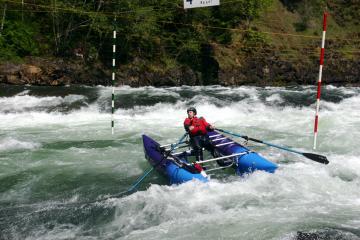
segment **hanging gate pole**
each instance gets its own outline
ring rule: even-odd
[[[318,123],[318,118],[320,103],[321,90],[322,74],[324,60],[325,46],[326,25],[327,15],[329,15],[325,12],[323,16],[323,29],[322,42],[320,56],[320,62],[319,73],[317,89],[317,96],[316,109],[314,127],[314,135],[313,148],[315,151],[317,143]]]
[[[116,33],[116,18],[115,16],[114,23],[113,40],[113,50],[112,67],[112,104],[111,102],[112,109],[111,120],[112,136],[114,133],[114,111],[115,89],[115,75],[116,67],[115,69],[116,63]]]

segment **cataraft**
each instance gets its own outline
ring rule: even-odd
[[[217,131],[212,131],[207,133],[209,137],[211,145],[214,147],[214,158],[199,161],[192,163],[188,162],[188,157],[193,156],[193,151],[190,147],[189,142],[180,140],[179,144],[173,144],[161,145],[147,135],[142,136],[143,140],[144,150],[146,158],[153,167],[169,179],[170,184],[178,184],[195,179],[205,182],[209,181],[209,178],[206,173],[206,172],[233,167],[238,175],[244,175],[259,170],[274,173],[277,168],[276,164],[269,161],[264,158],[257,153],[252,151],[239,143]],[[202,164],[216,161],[218,166],[211,169],[204,170],[200,164]],[[183,148],[188,146],[189,150],[177,152],[172,152],[173,150]]]

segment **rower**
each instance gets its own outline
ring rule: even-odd
[[[196,157],[196,161],[200,161],[203,160],[203,154],[202,149],[204,148],[208,150],[214,157],[214,148],[210,142],[210,140],[207,134],[208,131],[212,131],[216,128],[215,127],[207,122],[206,122],[205,118],[202,117],[198,118],[196,109],[194,107],[190,107],[187,109],[187,113],[188,117],[187,117],[184,122],[184,126],[185,130],[189,133],[190,139],[190,144],[194,151],[195,157]]]

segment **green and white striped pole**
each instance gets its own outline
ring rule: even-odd
[[[116,25],[116,17],[114,20],[114,26],[115,28],[113,32],[113,51],[112,68],[112,113],[111,118],[112,136],[114,133],[114,107],[115,93],[114,95],[115,89],[115,74],[116,68],[115,70],[116,62]]]

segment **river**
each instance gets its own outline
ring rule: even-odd
[[[234,87],[210,86],[157,88],[151,87],[133,88],[125,86],[115,89],[115,134],[111,136],[111,87],[93,87],[80,86],[58,87],[12,86],[0,85],[0,239],[208,239],[300,240],[305,239],[360,239],[360,88],[327,86],[323,87],[319,121],[318,147],[315,153],[326,155],[331,164],[324,165],[292,153],[258,144],[248,143],[249,147],[280,166],[274,174],[257,172],[245,177],[240,177],[228,171],[215,173],[209,183],[194,181],[179,185],[169,186],[165,178],[154,171],[143,181],[137,192],[119,197],[113,196],[128,189],[150,166],[144,157],[141,135],[147,134],[161,143],[175,142],[184,134],[183,125],[187,106],[196,106],[198,114],[217,127],[305,152],[312,152],[316,91],[315,86],[273,87],[256,87],[250,86]]]

